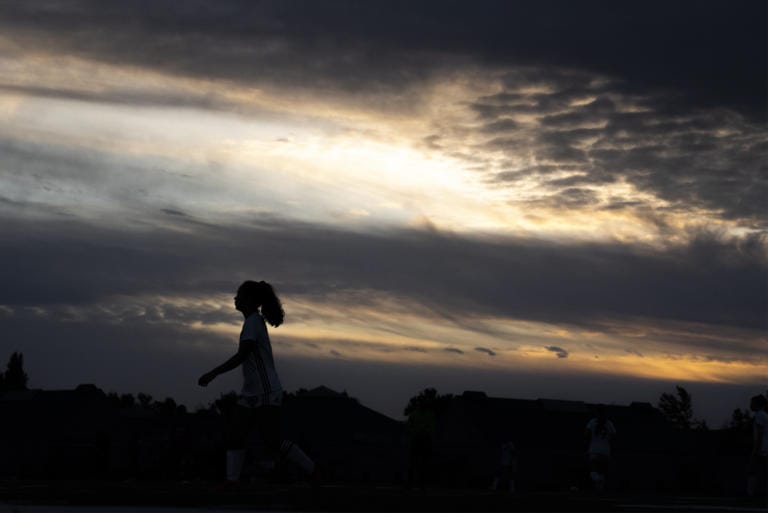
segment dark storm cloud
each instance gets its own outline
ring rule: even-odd
[[[477,347],[476,346],[475,351],[487,354],[492,357],[496,356],[496,352],[490,349],[482,347]]]
[[[733,107],[750,116],[765,117],[766,6],[763,2],[736,1],[678,2],[650,1],[639,6],[623,3],[547,1],[525,2],[490,1],[470,6],[463,2],[252,2],[238,1],[207,3],[164,1],[145,3],[82,1],[54,5],[40,2],[6,3],[0,6],[1,31],[30,49],[71,53],[112,63],[144,66],[171,73],[234,80],[246,83],[312,84],[323,89],[353,92],[381,88],[398,88],[429,78],[434,71],[462,59],[494,66],[551,66],[597,72],[620,78],[635,92],[658,88],[677,92],[677,101],[692,105]]]
[[[557,358],[566,358],[569,356],[569,352],[566,350],[560,347],[556,346],[546,346],[545,349],[556,354]]]
[[[525,239],[492,240],[409,230],[361,234],[263,217],[249,220],[247,226],[209,227],[189,223],[186,228],[149,231],[110,229],[69,221],[56,222],[4,220],[5,233],[0,243],[0,304],[13,308],[96,304],[110,297],[172,296],[177,295],[199,297],[230,292],[242,280],[255,277],[273,281],[281,291],[316,301],[326,301],[343,291],[364,291],[348,298],[356,304],[365,304],[371,290],[416,302],[448,320],[455,317],[466,322],[475,314],[584,325],[604,330],[607,319],[636,318],[702,323],[717,332],[717,326],[764,329],[766,257],[759,238],[724,240],[704,233],[694,237],[689,245],[658,250],[605,243],[557,244]],[[759,350],[747,339],[729,346],[729,351],[752,353]],[[163,316],[184,316],[193,321],[199,312],[167,309]],[[675,342],[683,347],[704,343],[693,338]],[[222,321],[228,314],[212,311],[210,322]],[[186,217],[168,217],[185,224]]]
[[[627,182],[639,190],[669,202],[673,208],[683,211],[700,208],[716,212],[723,218],[737,220],[745,226],[767,230],[768,222],[765,200],[768,196],[768,169],[764,156],[768,150],[768,132],[764,124],[751,122],[746,118],[728,110],[688,111],[670,107],[663,95],[625,96],[616,93],[616,84],[594,84],[589,76],[550,70],[542,80],[553,89],[549,92],[528,94],[531,104],[519,105],[517,98],[505,105],[509,94],[503,93],[478,99],[474,108],[485,140],[474,144],[477,155],[487,155],[480,162],[494,173],[494,182],[513,189],[518,181],[538,178],[549,192],[540,203],[564,209],[592,206],[607,210],[633,207],[632,198],[621,198],[599,206],[594,193],[583,187]],[[522,115],[534,118],[533,124],[505,128],[504,121]],[[514,161],[527,154],[535,154],[536,165],[521,166]],[[519,84],[530,84],[525,72],[509,72]],[[494,109],[477,109],[477,105],[492,105]],[[584,97],[589,103],[568,103]],[[452,126],[437,129],[449,132],[456,129]],[[566,178],[556,174],[570,173]]]

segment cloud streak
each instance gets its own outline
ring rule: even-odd
[[[557,358],[561,359],[568,358],[569,354],[570,353],[566,350],[560,347],[556,346],[546,346],[545,349],[556,354]]]

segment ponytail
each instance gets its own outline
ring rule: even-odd
[[[273,287],[268,283],[264,281],[255,282],[250,280],[245,282],[237,289],[239,294],[261,305],[261,314],[272,327],[277,327],[283,323],[284,317],[284,312],[281,302],[275,293]]]
[[[263,281],[259,282],[259,284],[263,291],[261,312],[264,317],[273,327],[277,327],[283,323],[284,317],[284,311],[281,302],[275,293],[273,287],[269,284]]]

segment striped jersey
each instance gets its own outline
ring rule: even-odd
[[[246,406],[255,407],[266,405],[279,405],[282,400],[283,390],[275,367],[270,340],[264,318],[259,312],[254,312],[245,319],[240,336],[240,341],[249,340],[254,340],[254,349],[247,357],[242,365],[243,376],[244,380],[241,395],[241,403]]]

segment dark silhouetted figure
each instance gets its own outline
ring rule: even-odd
[[[757,395],[751,398],[750,405],[750,409],[754,412],[752,450],[750,456],[748,471],[747,492],[749,496],[756,496],[762,493],[768,494],[768,401],[764,395]]]
[[[410,437],[410,454],[407,487],[411,488],[416,481],[423,490],[425,486],[428,466],[432,455],[434,435],[436,430],[437,400],[437,391],[431,387],[423,391],[420,395],[412,399],[404,413],[409,416],[407,425]]]
[[[507,441],[502,444],[500,452],[500,457],[499,468],[492,484],[492,489],[499,491],[507,491],[514,494],[516,491],[515,481],[517,472],[518,457],[516,448],[513,442]]]
[[[598,405],[595,410],[595,417],[588,422],[586,428],[586,435],[589,441],[588,454],[590,469],[590,477],[595,490],[599,493],[604,492],[606,475],[611,462],[611,441],[616,434],[616,430],[613,424],[607,417],[604,406]]]
[[[245,318],[241,331],[238,352],[225,362],[199,378],[198,385],[206,386],[219,375],[242,366],[243,384],[239,400],[224,413],[228,420],[227,480],[234,483],[240,480],[246,453],[246,442],[249,434],[257,427],[274,469],[284,460],[292,462],[308,475],[312,475],[315,469],[314,462],[292,441],[280,439],[280,408],[283,397],[283,389],[276,370],[269,336],[265,321],[276,327],[283,323],[284,317],[282,306],[271,285],[265,282],[246,281],[238,289],[234,299],[236,308]]]

